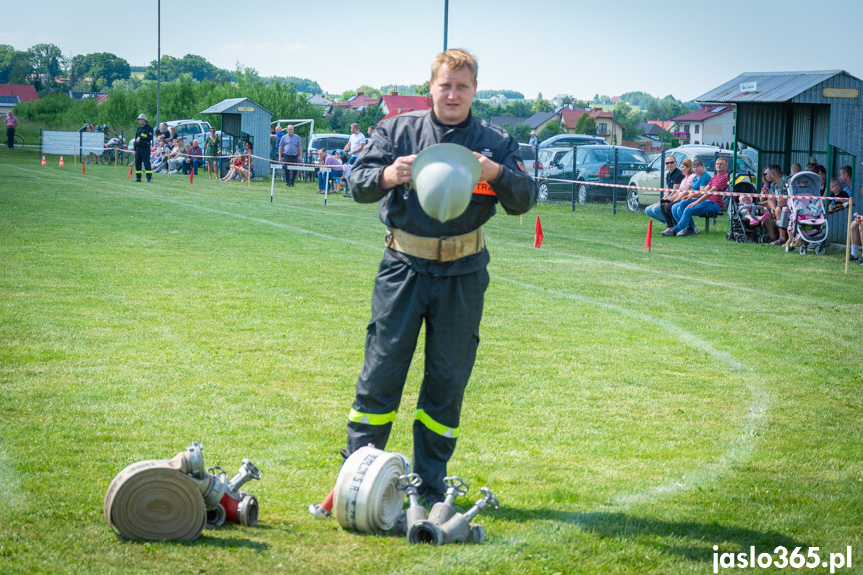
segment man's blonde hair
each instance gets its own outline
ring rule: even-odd
[[[475,57],[466,51],[461,49],[450,49],[438,54],[432,62],[431,69],[431,79],[434,80],[441,66],[446,65],[449,70],[455,71],[467,67],[471,72],[475,83],[477,79],[478,65]]]

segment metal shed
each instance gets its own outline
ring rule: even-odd
[[[247,98],[225,99],[200,113],[205,114],[220,114],[222,118],[221,123],[221,129],[223,133],[231,135],[236,142],[247,140],[251,142],[253,146],[255,158],[253,162],[253,169],[256,176],[265,177],[269,174],[269,163],[266,159],[269,155],[270,130],[271,112],[253,102]]]
[[[740,142],[759,151],[759,169],[769,164],[779,164],[787,175],[795,162],[805,166],[811,155],[827,168],[828,178],[838,175],[839,166],[852,165],[854,206],[861,206],[861,187],[863,183],[863,171],[859,162],[863,155],[863,103],[861,96],[863,81],[842,70],[822,71],[745,73],[694,99],[700,103],[728,103],[736,105],[735,122],[735,150]],[[841,212],[830,216],[829,241],[844,241],[847,231],[847,213]]]

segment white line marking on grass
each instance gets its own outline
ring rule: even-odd
[[[676,274],[638,265],[628,264],[606,259],[549,249],[545,253],[601,264],[605,264],[633,271],[649,273],[683,281],[700,283],[733,291],[740,291],[752,293],[762,297],[769,295],[762,290],[739,285],[713,281],[700,278]],[[783,298],[810,304],[814,298],[792,294],[783,294]],[[507,243],[506,245],[532,251],[536,251],[535,247],[523,244]],[[839,306],[845,305],[844,303],[818,299],[819,303],[826,305]]]
[[[717,459],[689,472],[678,481],[639,492],[615,497],[609,507],[627,508],[639,503],[689,489],[700,484],[713,480],[747,458],[754,448],[754,439],[767,422],[770,394],[764,387],[756,383],[757,378],[752,368],[729,353],[718,349],[695,334],[682,328],[673,322],[614,304],[582,295],[548,289],[498,275],[496,279],[520,288],[558,297],[601,308],[648,323],[655,324],[692,347],[703,351],[726,366],[731,371],[745,375],[746,387],[751,399],[742,428],[727,450]]]

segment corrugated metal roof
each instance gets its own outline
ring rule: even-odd
[[[843,70],[827,70],[825,71],[791,72],[751,72],[742,74],[720,86],[696,98],[695,102],[727,103],[744,102],[786,102],[816,85],[844,72]],[[755,83],[755,90],[745,92],[741,91],[741,85]]]
[[[219,103],[214,105],[207,109],[201,112],[202,114],[215,113],[221,113],[230,108],[244,101],[248,100],[248,98],[235,98],[233,99],[226,99]]]

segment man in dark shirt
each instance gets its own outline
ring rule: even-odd
[[[424,377],[414,417],[414,471],[421,477],[427,506],[443,497],[447,463],[455,449],[463,395],[476,357],[484,294],[490,278],[486,270],[489,259],[481,228],[494,214],[498,202],[508,214],[525,214],[536,202],[536,190],[523,166],[517,142],[504,131],[471,115],[471,102],[476,93],[477,60],[463,50],[447,50],[433,60],[430,86],[433,109],[402,114],[380,124],[348,176],[355,201],[362,203],[379,202],[381,220],[387,227],[386,248],[373,289],[371,319],[367,328],[364,364],[357,382],[356,398],[349,416],[347,448],[342,452],[344,457],[371,443],[380,450],[386,446],[423,321],[426,326]],[[459,144],[473,151],[481,166],[481,179],[464,214],[443,223],[425,213],[411,184],[413,160],[423,148],[442,142]]]

